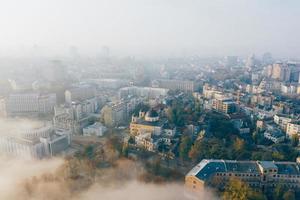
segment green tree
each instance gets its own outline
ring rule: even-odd
[[[90,160],[93,160],[94,158],[94,146],[90,145],[86,147],[84,153],[86,157]]]
[[[129,151],[128,144],[124,143],[122,149],[122,154],[124,157],[128,157]]]
[[[234,179],[236,178],[230,180],[226,187],[222,197],[223,200],[264,200],[266,199],[264,195],[262,193],[256,192],[250,188],[247,184],[238,179]]]
[[[291,138],[291,142],[293,147],[295,147],[299,145],[299,138],[298,134],[293,134]]]
[[[199,157],[199,144],[197,143],[195,143],[191,148],[188,154],[189,158],[194,162],[197,162]]]
[[[188,154],[191,148],[192,144],[191,138],[188,136],[184,136],[181,138],[181,142],[179,148],[179,155],[182,160],[187,160],[188,158]]]
[[[184,121],[183,114],[184,113],[183,109],[181,105],[181,103],[175,102],[174,102],[170,108],[169,107],[167,113],[169,121],[176,125],[177,126],[182,126],[184,125]]]
[[[275,188],[273,194],[273,199],[276,200],[282,200],[283,198],[284,193],[285,189],[281,184],[278,184]]]
[[[277,152],[273,152],[272,154],[273,160],[284,160],[285,156],[284,158],[284,155],[279,152],[275,151]]]
[[[130,136],[128,142],[130,144],[134,144],[135,142],[135,140],[133,136]]]
[[[245,141],[243,139],[237,138],[236,138],[234,142],[234,149],[236,152],[240,152],[244,150],[245,146]]]
[[[122,150],[122,143],[120,139],[121,138],[116,137],[118,136],[113,136],[109,138],[108,139],[106,145],[110,148],[111,148],[119,152],[119,154]]]
[[[296,199],[295,194],[295,192],[291,190],[289,190],[283,194],[283,199],[286,200],[295,200]]]

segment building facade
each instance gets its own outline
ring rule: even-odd
[[[212,100],[212,107],[213,109],[223,113],[230,114],[236,112],[236,106],[235,102],[230,98],[222,97],[220,98],[216,98]]]
[[[60,153],[68,148],[71,142],[71,136],[70,132],[66,131],[57,132],[51,127],[46,126],[36,129],[31,130],[27,130],[23,132],[16,135],[5,135],[0,137],[0,152],[1,152],[9,156],[21,157],[25,159],[41,159],[46,157],[50,157],[56,155]]]
[[[54,107],[56,104],[56,94],[51,94],[29,93],[13,93],[15,94],[10,94],[5,100],[5,104],[6,114],[10,116],[29,114],[44,114],[53,113],[54,111]]]
[[[160,80],[156,80],[158,84],[156,85],[161,88],[166,88],[172,90],[178,90],[186,92],[194,92],[195,88],[195,83],[192,81],[181,80],[169,79],[158,79]]]
[[[300,169],[299,171],[300,164],[295,162],[285,162],[263,161],[246,161],[224,160],[208,160],[204,159],[198,164],[186,175],[185,180],[185,185],[188,190],[196,192],[200,191],[206,187],[211,187],[220,189],[224,189],[226,185],[230,179],[235,178],[239,179],[248,184],[250,187],[264,191],[271,191],[279,184],[281,184],[288,189],[292,189],[298,191],[300,188]]]

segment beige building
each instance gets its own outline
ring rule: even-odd
[[[230,114],[236,112],[236,103],[230,98],[223,97],[219,98],[216,98],[212,100],[212,107],[213,109],[218,111],[221,112],[228,114]]]
[[[110,127],[118,126],[124,124],[127,117],[127,110],[126,103],[124,102],[115,102],[117,103],[112,103],[107,105],[102,108],[101,112],[102,118],[104,121],[104,125]]]
[[[196,192],[201,190],[206,187],[211,187],[219,189],[224,189],[224,188],[230,179],[235,178],[239,179],[247,183],[250,187],[258,189],[264,191],[272,191],[278,184],[282,184],[285,188],[294,190],[298,191],[300,188],[300,169],[299,171],[300,164],[295,162],[285,162],[263,161],[246,161],[224,160],[208,160],[204,159],[198,164],[186,175],[185,180],[185,185],[188,190]]]
[[[223,95],[223,94],[220,90],[219,92],[216,88],[209,86],[211,85],[205,84],[203,87],[203,96],[207,99],[211,99],[216,98]]]
[[[291,74],[291,70],[288,65],[281,63],[275,63],[274,65],[273,63],[272,70],[272,78],[282,81],[289,81],[290,79]]]
[[[287,115],[280,114],[276,114],[274,117],[274,122],[278,125],[279,125],[282,130],[286,131],[287,128],[287,124],[293,120]]]
[[[300,121],[296,121],[298,122],[289,122],[287,125],[287,127],[286,132],[289,137],[291,137],[291,136],[296,134],[299,135],[300,135]]]
[[[165,121],[164,120],[160,120],[159,116],[156,111],[152,110],[151,110],[147,112],[139,112],[139,116],[133,116],[130,125],[130,134],[134,136],[139,135],[143,133],[149,133],[157,135],[160,135],[162,131]]]

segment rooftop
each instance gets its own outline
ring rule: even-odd
[[[155,122],[146,121],[142,119],[138,119],[137,122],[134,122],[132,123],[139,124],[147,126],[151,126],[162,127],[165,123],[165,121],[164,120],[154,121]]]
[[[222,172],[226,173],[230,172],[235,173],[249,173],[260,174],[261,172],[259,166],[260,166],[264,169],[278,169],[278,174],[293,175],[300,175],[300,169],[299,171],[300,164],[295,162],[285,162],[263,161],[246,161],[224,160],[215,160],[211,159],[211,160],[204,159],[191,170],[186,176],[195,176],[201,180],[206,180],[218,172]]]
[[[265,169],[273,169],[278,167],[273,163],[275,162],[269,161],[258,161],[258,164],[264,168]]]
[[[281,174],[295,175],[299,175],[300,173],[299,169],[299,165],[295,163],[288,164],[290,165],[284,164],[276,163],[276,165],[278,168],[278,173]]]

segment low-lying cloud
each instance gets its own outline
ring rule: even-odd
[[[20,134],[21,134],[26,131],[42,127],[45,123],[41,121],[35,120],[31,120],[23,118],[0,118],[0,136],[7,136],[12,135],[17,136]]]
[[[148,183],[144,183],[137,180],[136,174],[136,170],[140,170],[139,166],[133,167],[135,165],[129,161],[122,162],[119,167],[111,168],[101,171],[103,174],[102,178],[97,179],[91,186],[78,192],[77,191],[73,192],[69,190],[67,183],[63,181],[63,178],[58,179],[50,174],[56,173],[59,168],[63,166],[63,160],[59,159],[53,159],[37,161],[31,161],[19,159],[13,159],[1,158],[0,169],[0,199],[21,200],[42,200],[46,199],[55,200],[67,199],[74,200],[91,200],[95,199],[104,200],[115,200],[119,199],[128,200],[183,200],[185,199],[183,183],[164,183],[160,184]],[[218,199],[210,192],[204,192],[199,197],[199,199]]]
[[[45,173],[52,173],[64,162],[60,159],[42,160],[37,161],[18,159],[14,158],[14,159],[10,158],[0,157],[0,199],[22,199],[22,189],[21,184],[25,179],[30,178],[35,176],[39,176]]]

